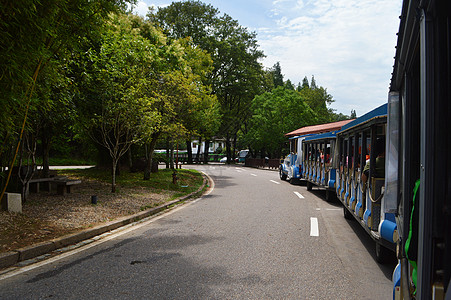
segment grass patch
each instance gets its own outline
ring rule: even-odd
[[[49,158],[49,165],[52,166],[70,166],[91,165],[96,165],[96,162],[93,160],[85,159],[65,158]],[[42,165],[42,158],[38,157],[37,156],[36,161],[37,165]]]
[[[120,175],[116,177],[117,190],[120,190],[120,187],[136,187],[151,188],[155,192],[163,192],[167,191],[174,192],[173,199],[189,194],[198,190],[203,182],[203,178],[200,172],[195,170],[183,169],[176,170],[178,179],[176,184],[172,184],[173,176],[172,178],[173,170],[169,169],[163,169],[151,174],[150,180],[143,180],[143,173],[132,173],[122,171]],[[96,180],[111,184],[111,175],[110,171],[94,168],[89,169],[73,170],[62,170],[58,171],[58,174],[87,180]]]

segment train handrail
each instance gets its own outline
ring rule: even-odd
[[[372,190],[371,183],[370,185],[368,181],[367,184],[368,182],[369,196],[369,197],[371,201],[371,202],[376,203],[380,201],[381,200],[383,196],[385,191],[380,194],[375,201],[373,197],[372,196]]]

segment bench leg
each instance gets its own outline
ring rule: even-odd
[[[49,182],[42,182],[41,190],[51,192],[51,183]]]
[[[32,193],[39,193],[39,183],[37,182],[32,182],[34,183],[29,183],[29,191]]]
[[[57,194],[60,195],[65,195],[65,192],[66,190],[64,185],[57,185]]]

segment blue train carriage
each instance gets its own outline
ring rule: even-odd
[[[395,163],[387,174],[390,178],[388,188],[397,192],[393,199],[386,199],[396,213],[396,218],[399,235],[397,243],[397,255],[399,263],[393,275],[394,288],[393,299],[451,299],[451,136],[448,125],[451,119],[451,0],[403,0],[394,66],[390,85],[389,102],[389,123],[392,149],[397,150],[398,159],[391,159]]]
[[[343,205],[344,217],[348,219],[355,218],[366,230],[376,243],[376,257],[378,262],[385,262],[389,256],[393,256],[397,239],[397,227],[394,213],[385,208],[385,199],[387,195],[386,186],[386,166],[388,162],[386,158],[387,148],[387,104],[384,104],[342,127],[340,131],[336,134],[337,140],[336,150],[334,154],[334,165],[337,179],[336,190],[337,196]]]
[[[307,190],[311,191],[313,186],[316,186],[320,188],[326,189],[326,201],[330,201],[335,195],[335,179],[336,173],[334,168],[332,168],[333,159],[332,154],[334,153],[336,138],[336,131],[330,132],[320,134],[316,134],[306,137],[303,143],[303,162],[302,164],[305,168],[305,173],[304,178],[307,182]]]
[[[279,170],[279,175],[281,180],[288,180],[292,184],[299,182],[303,176],[304,167],[302,157],[303,159],[303,149],[302,145],[306,137],[310,136],[310,134],[306,134],[308,135],[297,136],[289,138],[290,148],[290,153],[281,163]]]

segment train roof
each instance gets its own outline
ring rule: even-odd
[[[398,91],[401,87],[406,69],[409,64],[408,62],[413,54],[412,52],[415,51],[415,39],[418,39],[420,24],[419,26],[420,19],[418,14],[419,0],[415,0],[411,1],[403,1],[400,19],[400,26],[397,34],[398,38],[397,41],[396,52],[392,76],[390,84],[390,91]],[[429,1],[423,1],[422,7],[426,7],[429,5],[424,2],[431,2]]]
[[[347,131],[353,128],[369,122],[376,119],[387,117],[387,103],[385,103],[362,116],[343,126],[339,132],[337,133],[339,134],[343,132]]]
[[[332,131],[334,132],[330,132],[319,134],[315,134],[308,137],[306,137],[305,141],[310,141],[326,139],[332,139],[336,137],[336,135],[337,131]]]
[[[337,122],[322,124],[310,126],[303,127],[293,131],[285,134],[285,136],[290,137],[298,137],[310,134],[315,134],[329,132],[339,130],[345,125],[354,120],[355,119],[350,119],[352,120],[345,120]]]
[[[290,137],[289,140],[296,139],[304,137],[308,137],[314,135],[312,134],[304,134],[306,135],[302,135],[294,136]]]

